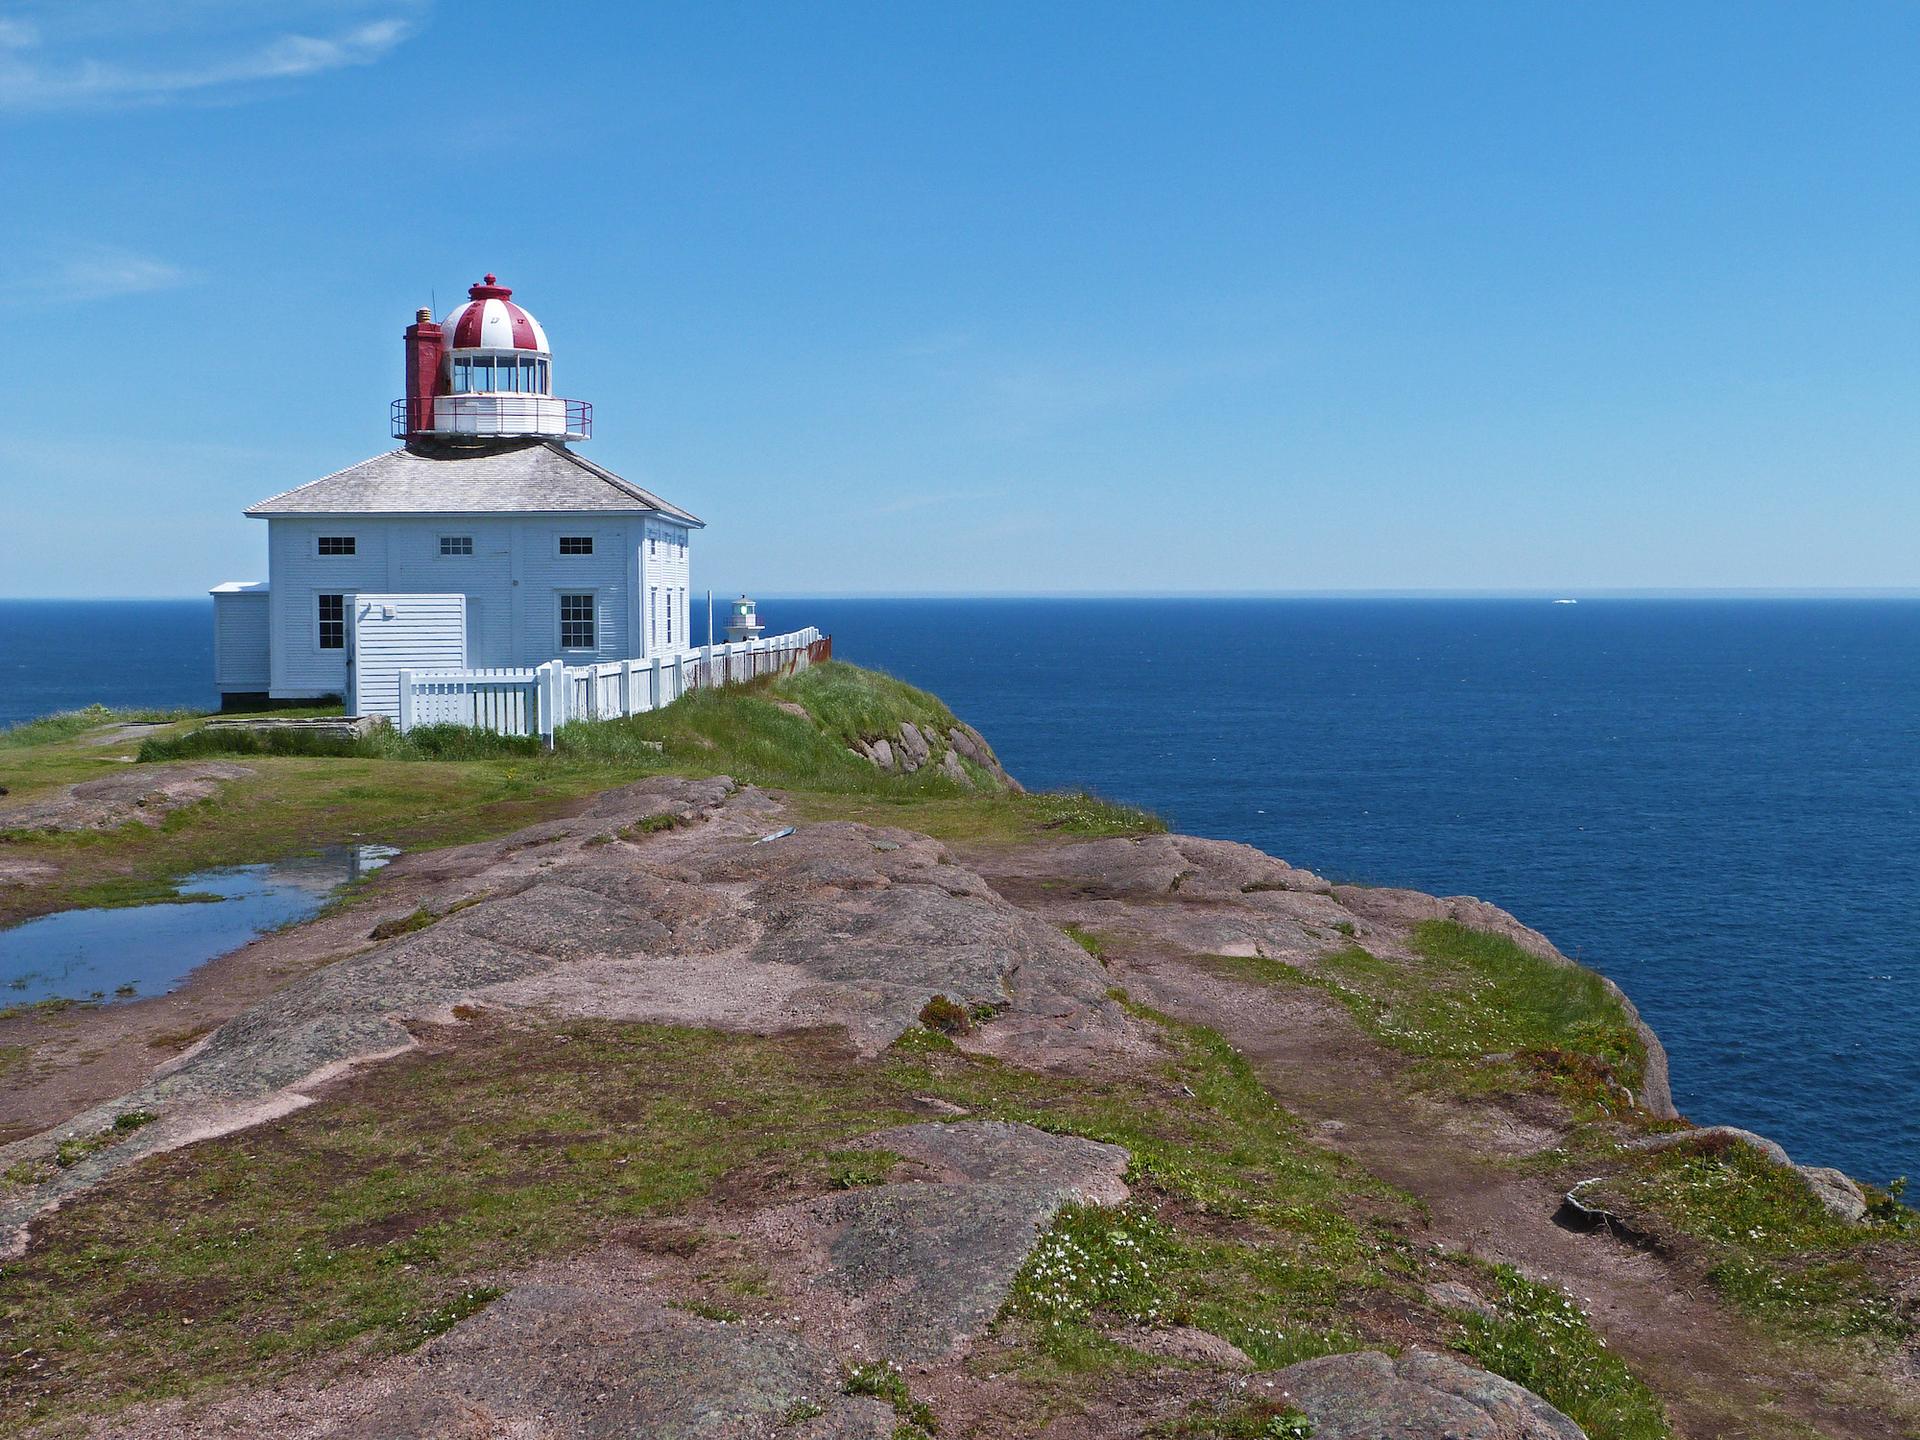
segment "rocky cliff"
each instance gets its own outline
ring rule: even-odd
[[[0,1150],[3,1430],[106,1435],[1521,1437],[1913,1433],[1917,1407],[1911,1328],[1916,1251],[1903,1211],[1673,1114],[1662,1049],[1624,996],[1493,905],[1340,885],[1243,846],[1163,833],[988,826],[963,797],[1001,792],[1005,774],[973,731],[836,736],[878,772],[942,775],[940,791],[837,797],[679,774],[619,786],[503,838],[404,856],[356,904],[223,961],[257,1000],[228,1015],[198,981],[177,1000],[219,1023],[126,1089],[127,1064],[89,1055],[84,1027],[47,1040],[6,1103],[48,1127]],[[116,1017],[113,1044],[161,1058],[168,1009]]]

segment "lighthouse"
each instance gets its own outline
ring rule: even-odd
[[[545,328],[489,273],[440,321],[423,308],[404,329],[404,394],[391,405],[390,428],[398,447],[269,497],[245,512],[267,523],[268,580],[229,582],[215,589],[216,685],[229,707],[340,696],[355,713],[397,713],[397,674],[474,667],[516,669],[558,660],[574,665],[672,658],[690,652],[690,540],[703,523],[694,515],[573,450],[593,433],[591,405],[555,394],[555,361]]]
[[[513,291],[490,273],[468,290],[468,299],[437,323],[429,310],[421,309],[405,335],[405,395],[392,406],[392,434],[413,446],[438,442],[548,437],[577,441],[591,435],[591,407],[587,402],[556,397],[552,390],[552,356],[544,329],[526,309],[512,300]]]

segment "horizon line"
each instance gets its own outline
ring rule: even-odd
[[[1483,599],[1540,600],[1697,599],[1920,599],[1920,586],[1747,587],[1617,586],[1561,589],[1540,587],[1280,589],[1098,590],[759,590],[756,598],[775,600],[982,600],[1011,601],[1084,600],[1248,600],[1375,599],[1438,600]],[[177,603],[211,599],[204,591],[179,594],[121,595],[0,595],[0,603],[57,604]],[[713,588],[714,597],[734,593],[732,587]]]

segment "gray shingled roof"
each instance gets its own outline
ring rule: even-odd
[[[534,441],[498,446],[394,450],[264,500],[245,511],[248,516],[532,512],[658,512],[697,527],[704,522],[646,490],[581,457],[559,441]]]

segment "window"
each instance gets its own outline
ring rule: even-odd
[[[439,538],[439,554],[444,557],[457,556],[470,556],[474,553],[472,536],[458,536],[444,535]]]
[[[580,556],[594,554],[593,536],[566,536],[559,536],[558,549],[562,556]]]
[[[686,587],[682,587],[680,592],[681,598],[682,632],[679,638],[682,645],[690,643],[688,631],[690,627],[690,616],[688,608]]]
[[[459,357],[452,362],[452,389],[454,393],[472,393],[472,374],[471,359],[467,357]]]
[[[560,645],[563,650],[589,650],[596,649],[594,595],[588,594],[560,594],[559,599],[560,623]]]
[[[336,650],[344,648],[345,615],[343,594],[321,594],[317,596],[318,614],[318,647],[324,650]]]
[[[657,651],[659,644],[659,590],[657,586],[650,589],[650,603],[648,609],[648,621],[650,648]]]
[[[657,554],[657,541],[656,537],[650,534],[648,538],[648,552],[650,558]]]
[[[669,646],[675,643],[676,632],[674,626],[674,594],[671,588],[667,592],[666,624]]]
[[[356,538],[352,536],[323,536],[317,539],[317,553],[321,556],[351,556],[356,554]]]

